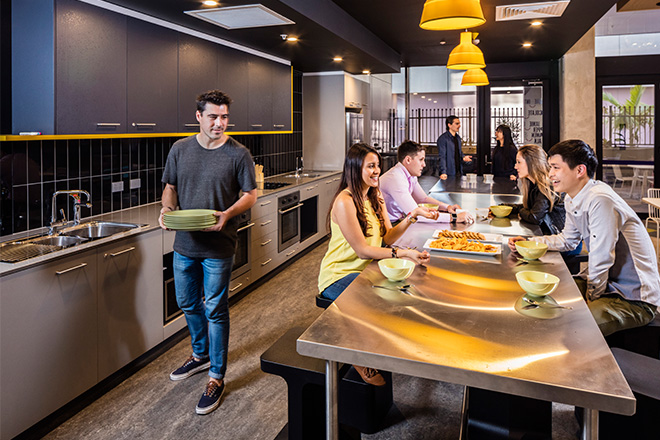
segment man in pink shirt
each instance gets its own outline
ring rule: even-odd
[[[379,187],[384,198],[389,218],[393,223],[403,218],[421,203],[438,204],[438,211],[447,211],[439,214],[438,222],[468,223],[472,222],[473,218],[470,213],[460,210],[460,205],[449,205],[428,196],[417,181],[425,165],[425,149],[419,144],[408,139],[398,147],[397,154],[398,163],[379,178]]]

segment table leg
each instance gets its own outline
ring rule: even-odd
[[[584,408],[584,415],[582,436],[582,440],[598,440],[598,410]]]
[[[337,362],[328,360],[326,362],[326,381],[325,385],[326,399],[326,440],[338,440],[338,422],[337,383],[338,373]]]

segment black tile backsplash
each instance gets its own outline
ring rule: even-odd
[[[163,187],[160,180],[170,146],[180,138],[164,137],[160,138],[124,138],[17,141],[0,142],[0,236],[48,226],[50,222],[52,193],[57,190],[82,189],[89,191],[91,195],[92,209],[82,208],[82,217],[106,213],[154,202],[160,200]],[[265,177],[294,170],[297,157],[302,156],[302,74],[294,70],[293,87],[293,134],[240,135],[232,136],[249,149],[255,162],[264,166]],[[73,206],[70,197],[59,196],[56,209],[63,209],[68,219],[73,215]],[[112,182],[124,182],[123,192],[112,192]],[[140,178],[141,188],[130,189],[130,180]]]

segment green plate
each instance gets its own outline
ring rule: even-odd
[[[189,219],[194,219],[207,216],[212,215],[217,211],[209,209],[190,209],[188,210],[182,210],[166,212],[164,215],[164,218]]]

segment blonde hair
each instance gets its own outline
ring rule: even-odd
[[[547,161],[547,154],[540,146],[533,144],[527,144],[519,148],[518,152],[526,163],[529,177],[534,180],[541,193],[550,201],[550,210],[552,210],[559,195],[553,190],[549,176],[549,165]],[[531,181],[527,178],[521,178],[520,186],[523,198],[523,206],[528,209],[528,197],[530,189],[530,185]]]

